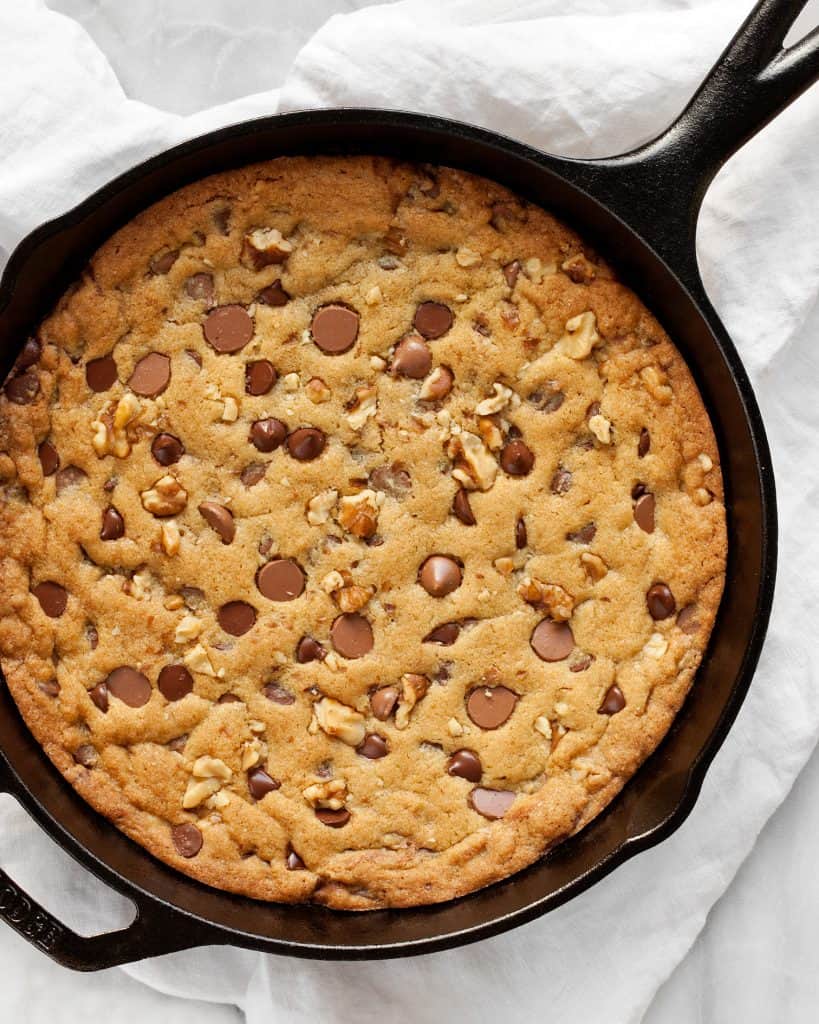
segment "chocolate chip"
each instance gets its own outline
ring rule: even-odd
[[[561,465],[559,465],[550,482],[550,488],[552,492],[557,495],[561,495],[566,494],[571,487],[573,476],[571,472]]]
[[[301,664],[309,663],[315,661],[322,661],[326,656],[326,650],[318,641],[311,637],[307,636],[303,636],[298,643],[296,650],[296,661]]]
[[[269,793],[279,789],[281,786],[281,782],[273,778],[262,768],[258,767],[248,772],[247,781],[250,794],[254,800],[259,801]]]
[[[59,456],[55,447],[50,441],[44,440],[38,447],[38,453],[44,477],[52,476],[58,470],[60,463]]]
[[[279,278],[271,284],[260,290],[257,296],[257,301],[265,305],[272,307],[284,307],[290,299],[290,295],[284,289]]]
[[[14,404],[23,405],[32,404],[39,391],[39,379],[34,371],[28,370],[22,373],[12,377],[6,382],[5,391],[8,400]]]
[[[189,671],[184,665],[178,664],[166,665],[160,672],[157,683],[159,690],[168,701],[174,702],[182,699],[193,691],[194,681]]]
[[[281,446],[287,435],[287,428],[281,420],[272,417],[254,421],[251,426],[249,439],[256,449],[264,453],[269,453]]]
[[[373,716],[380,721],[386,721],[396,706],[399,696],[399,692],[397,688],[393,686],[388,686],[375,689],[370,696],[370,700]]]
[[[314,427],[303,427],[292,432],[287,438],[287,448],[290,455],[300,461],[310,461],[322,454],[326,444],[326,437],[323,431]]]
[[[262,595],[270,600],[279,602],[290,601],[298,597],[303,593],[305,585],[305,575],[298,563],[291,559],[284,558],[270,561],[260,568],[256,575],[256,585]]]
[[[203,843],[203,835],[195,825],[188,823],[172,826],[171,835],[173,844],[177,851],[182,857],[189,858],[195,857],[201,850]]]
[[[277,382],[277,372],[272,363],[267,360],[257,360],[247,364],[245,371],[245,390],[248,395],[259,396],[267,394]]]
[[[639,458],[642,458],[649,452],[651,443],[650,433],[647,428],[643,427],[640,432],[637,450]]]
[[[623,709],[626,705],[626,701],[624,695],[616,682],[609,687],[598,710],[598,714],[612,715],[617,713]]]
[[[344,657],[350,659],[356,659],[367,654],[372,650],[374,643],[372,628],[368,620],[364,617],[356,613],[346,613],[337,617],[332,624],[330,632],[331,640],[336,651]]]
[[[35,338],[28,338],[26,341],[15,362],[16,369],[21,370],[29,368],[38,362],[41,356],[42,350],[42,346],[39,340]]]
[[[70,465],[57,471],[55,482],[57,495],[59,495],[64,491],[80,484],[87,479],[87,475],[84,470],[76,466]]]
[[[60,692],[60,683],[55,679],[49,679],[51,680],[42,681],[37,683],[38,689],[47,696],[52,697],[57,697]]]
[[[457,561],[449,556],[437,554],[428,557],[421,565],[418,574],[418,583],[432,596],[438,598],[446,596],[458,588],[462,582],[462,571]]]
[[[317,808],[315,811],[316,818],[323,824],[330,827],[337,828],[343,827],[349,821],[351,816],[349,811],[345,808],[334,810],[327,808]]]
[[[411,491],[412,483],[410,475],[402,465],[394,462],[391,466],[378,466],[369,474],[369,483],[375,490],[384,492],[400,501]]]
[[[518,695],[504,686],[489,687],[481,686],[471,690],[467,697],[466,706],[468,716],[479,727],[488,730],[496,729],[506,722],[514,710],[518,699]]]
[[[165,391],[171,379],[171,362],[169,357],[157,352],[151,352],[140,360],[136,365],[128,382],[129,387],[137,394],[144,397],[156,397]]]
[[[265,697],[272,702],[278,705],[285,706],[294,705],[296,697],[291,691],[281,684],[277,682],[270,682],[263,687],[262,692]]]
[[[579,673],[587,670],[594,660],[593,656],[587,653],[579,655],[569,663],[569,670],[574,673]]]
[[[102,517],[102,524],[99,536],[102,541],[109,541],[119,539],[124,535],[125,531],[124,519],[118,510],[113,506],[109,505],[103,512]]]
[[[306,868],[302,859],[292,848],[288,848],[286,859],[286,864],[287,870],[293,871],[296,870],[305,870]]]
[[[452,512],[460,522],[467,526],[471,526],[476,525],[476,520],[469,501],[468,492],[461,487],[455,494],[452,505]]]
[[[449,331],[453,323],[453,315],[448,306],[438,302],[428,301],[422,303],[417,307],[414,317],[413,324],[416,330],[425,338],[432,340],[439,338]]]
[[[515,800],[516,794],[511,791],[507,791],[476,787],[469,795],[469,803],[476,812],[491,820],[503,818]]]
[[[515,531],[515,544],[517,549],[520,550],[527,546],[528,540],[527,531],[525,521],[521,516],[516,522]]]
[[[200,272],[190,277],[185,284],[185,291],[188,297],[196,301],[205,301],[209,307],[213,304],[214,294],[214,282],[213,277],[210,273]]]
[[[96,707],[103,713],[107,713],[109,708],[108,690],[105,682],[100,682],[88,691],[88,695]]]
[[[243,306],[233,304],[217,307],[209,313],[203,325],[203,333],[206,341],[219,353],[233,353],[239,351],[251,340],[254,330],[253,320]]]
[[[174,752],[181,753],[184,749],[188,740],[189,734],[185,733],[168,741],[167,747]]]
[[[586,544],[590,544],[593,540],[596,534],[596,525],[593,523],[588,523],[577,531],[566,533],[566,539],[575,543]]]
[[[441,364],[437,369],[435,374],[426,381],[422,390],[424,394],[423,398],[419,397],[419,401],[433,403],[445,398],[451,392],[454,382],[454,374],[450,367]]]
[[[638,497],[633,511],[634,520],[641,530],[650,534],[654,532],[655,524],[655,499],[653,493],[647,492]]]
[[[87,362],[85,369],[86,381],[91,390],[97,393],[108,391],[118,378],[118,371],[116,363],[113,357],[109,355]]]
[[[501,451],[500,463],[505,472],[513,476],[526,476],[534,466],[534,455],[525,443],[519,438],[508,442]]]
[[[159,464],[166,467],[177,463],[185,452],[184,446],[179,438],[169,433],[160,433],[154,439],[151,446],[152,456]]]
[[[166,275],[179,257],[179,249],[172,249],[160,254],[155,254],[151,259],[149,263],[149,267],[152,274],[157,275]]]
[[[447,622],[436,627],[432,630],[424,637],[422,642],[427,642],[436,643],[445,646],[451,646],[457,639],[461,629],[460,623],[456,622]]]
[[[184,585],[180,587],[179,592],[183,599],[187,608],[191,610],[196,610],[200,608],[205,598],[205,594],[200,588]]]
[[[222,504],[207,501],[200,504],[198,510],[207,523],[220,537],[223,544],[230,544],[235,536],[235,524],[232,512]]]
[[[646,595],[646,601],[649,613],[654,620],[664,620],[674,613],[676,609],[676,601],[670,588],[664,582],[657,582],[650,587]]]
[[[66,589],[61,585],[52,581],[44,581],[33,588],[32,592],[39,602],[44,614],[52,618],[60,618],[66,609],[68,596]]]
[[[643,483],[638,481],[633,485],[631,492],[631,498],[635,501],[643,495],[647,493],[647,486]]]
[[[353,310],[343,305],[331,304],[322,307],[315,312],[311,325],[311,334],[314,342],[324,353],[335,355],[348,351],[356,341],[359,331],[359,315]]]
[[[76,762],[86,768],[91,768],[95,766],[98,760],[98,755],[94,746],[90,744],[83,744],[74,752],[73,757]]]
[[[213,212],[212,219],[214,225],[219,233],[224,236],[228,235],[230,231],[230,219],[232,211],[230,207],[223,207]]]
[[[150,700],[152,689],[150,682],[144,674],[129,666],[120,666],[112,671],[105,680],[109,694],[117,698],[132,708],[142,707]]]
[[[696,605],[690,604],[681,610],[678,615],[676,621],[677,626],[685,633],[691,635],[696,633],[700,628],[700,623],[697,618],[697,610]]]
[[[241,470],[240,478],[242,483],[247,487],[251,487],[258,483],[266,475],[267,466],[263,463],[258,463],[254,462],[249,464]]]
[[[449,775],[463,778],[472,782],[479,782],[482,776],[482,763],[477,753],[468,749],[461,749],[454,752],[446,762],[446,770]]]
[[[87,639],[91,650],[95,650],[98,646],[99,638],[98,632],[94,624],[89,622],[86,626],[85,633]]]
[[[216,702],[219,706],[236,703],[243,703],[241,698],[231,692],[225,692],[219,696]]]
[[[388,747],[384,738],[377,734],[373,733],[365,734],[364,740],[355,749],[358,754],[369,759],[380,759],[388,754]]]
[[[568,623],[562,622],[556,622],[550,619],[543,619],[534,629],[531,635],[530,642],[531,647],[540,659],[547,662],[558,662],[566,659],[574,648],[574,638]]]
[[[560,409],[565,399],[565,394],[558,388],[557,384],[550,382],[549,387],[544,390],[537,390],[533,392],[528,396],[527,401],[541,411],[545,413],[553,413]]]
[[[256,611],[254,607],[244,601],[232,601],[221,606],[217,613],[217,619],[222,629],[227,633],[234,636],[240,636],[246,633],[256,624]]]
[[[393,374],[400,375],[412,379],[422,379],[429,373],[432,363],[432,356],[428,346],[422,338],[415,335],[409,335],[399,342],[394,351],[390,369]]]
[[[505,281],[510,289],[514,289],[517,280],[521,270],[521,265],[519,261],[515,260],[503,267],[503,273]]]

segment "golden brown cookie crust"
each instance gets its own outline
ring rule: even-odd
[[[60,771],[89,803],[158,858],[209,885],[270,901],[317,901],[343,910],[426,904],[459,896],[518,871],[598,815],[661,740],[686,696],[709,636],[722,592],[727,543],[719,455],[703,402],[679,353],[643,304],[571,230],[496,184],[459,171],[364,158],[284,158],[203,179],[153,206],[109,240],[41,328],[0,401],[0,655],[11,692],[32,732]],[[433,628],[454,621],[461,627],[449,646],[424,640]],[[466,776],[446,770],[459,749],[479,755]],[[293,434],[306,426],[322,432],[325,448],[305,462],[312,440]],[[295,654],[303,636],[319,641],[319,658],[301,663]],[[488,728],[504,692],[513,691],[512,711],[497,728]],[[268,392],[269,368],[246,384],[247,364],[263,360],[278,373]],[[372,650],[358,620],[338,631],[342,614],[363,616],[372,630]],[[87,363],[114,354],[116,381],[101,363],[87,373]],[[452,560],[429,568],[421,586],[418,570],[436,553]],[[141,674],[109,675],[123,665]]]

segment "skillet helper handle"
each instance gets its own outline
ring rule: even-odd
[[[809,0],[759,0],[679,117],[655,139],[626,154],[585,163],[585,173],[572,175],[641,234],[691,288],[702,293],[695,253],[696,224],[703,196],[714,177],[730,156],[819,79],[819,26],[799,42],[785,49],[782,41]]]
[[[93,936],[82,936],[63,924],[28,894],[4,871],[0,868],[0,917],[22,937],[62,966],[79,971],[94,971],[218,940],[213,937],[200,936],[181,923],[180,916],[148,898],[136,898],[137,913],[130,925],[120,930]],[[0,791],[18,797],[17,786],[13,773],[4,759],[0,756]]]

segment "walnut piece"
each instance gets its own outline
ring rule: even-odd
[[[466,268],[474,266],[481,262],[481,254],[464,246],[461,246],[456,252],[455,257],[456,263],[461,267]]]
[[[590,417],[588,424],[589,428],[593,434],[601,444],[608,445],[612,443],[613,435],[611,422],[606,417],[599,413]]]
[[[349,425],[352,429],[358,431],[362,429],[368,419],[375,416],[377,411],[377,392],[375,387],[369,386],[361,386],[355,389],[355,398],[346,418]]]
[[[655,631],[651,636],[643,648],[643,653],[652,658],[658,660],[664,656],[668,649],[668,642],[661,633]]]
[[[598,581],[604,578],[608,571],[607,565],[599,555],[589,552],[583,552],[580,556],[580,562],[589,578],[595,581]]]
[[[244,236],[242,251],[242,263],[258,271],[267,265],[284,263],[293,251],[293,244],[285,239],[279,230],[274,228],[257,228]]]
[[[338,497],[338,492],[334,489],[330,489],[317,493],[308,503],[306,517],[308,522],[312,525],[322,525],[328,521],[331,513],[336,504]]]
[[[479,436],[462,430],[450,438],[447,445],[447,453],[455,464],[451,475],[466,488],[487,491],[493,486],[498,472],[497,463]]]
[[[305,386],[305,391],[308,397],[313,404],[321,404],[329,401],[333,394],[324,381],[317,377],[312,377]]]
[[[115,407],[110,406],[91,422],[92,434],[92,446],[99,459],[110,453],[118,458],[125,458],[130,455],[131,445],[126,428],[135,421],[142,411],[141,402],[129,391],[120,399]]]
[[[152,487],[144,491],[140,495],[143,507],[154,516],[161,517],[175,515],[181,512],[187,504],[188,494],[177,480],[168,473],[155,482]]]
[[[176,555],[180,549],[181,537],[179,529],[175,520],[171,520],[161,524],[160,533],[160,542],[163,550],[167,555],[172,556]]]
[[[659,404],[666,405],[670,403],[673,397],[673,392],[668,382],[668,378],[665,372],[657,366],[652,365],[643,368],[639,375],[646,389]]]
[[[565,353],[575,360],[582,360],[589,356],[593,348],[601,344],[602,340],[596,329],[596,315],[592,312],[585,312],[566,321],[566,332],[559,343]]]
[[[365,734],[365,720],[364,716],[347,705],[328,697],[324,697],[313,706],[318,726],[328,735],[334,737],[351,746],[356,747],[363,741]]]
[[[527,603],[540,607],[546,610],[550,617],[556,621],[565,621],[570,618],[574,607],[574,597],[559,585],[545,582],[535,578],[525,576],[518,585],[517,592]]]
[[[400,730],[407,728],[412,710],[415,706],[427,693],[429,686],[429,681],[426,676],[409,672],[401,677],[401,692],[397,709],[395,713],[395,727]]]
[[[476,406],[474,411],[477,416],[489,416],[499,412],[506,408],[512,400],[514,393],[510,388],[498,382],[493,383],[494,394],[492,396],[485,398]]]
[[[344,805],[348,795],[346,782],[342,777],[314,783],[303,790],[303,797],[315,808],[324,808],[334,810],[340,810]]]
[[[192,615],[185,615],[177,625],[174,639],[177,644],[189,642],[197,638],[201,633],[203,628],[203,624],[199,619]]]
[[[207,651],[202,644],[198,644],[184,655],[183,659],[188,668],[194,672],[212,677],[216,677],[217,673],[214,669]]]
[[[365,489],[357,494],[341,497],[338,503],[337,521],[348,532],[361,539],[367,539],[373,536],[377,530],[379,510],[385,499],[384,493],[369,489]]]
[[[198,758],[192,768],[192,775],[183,798],[182,805],[184,809],[191,809],[197,806],[210,797],[217,793],[224,783],[229,781],[232,777],[232,770],[220,759],[206,755]]]

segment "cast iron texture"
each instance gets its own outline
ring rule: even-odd
[[[64,850],[136,904],[137,916],[127,929],[91,938],[81,937],[55,920],[0,871],[0,915],[57,961],[74,969],[91,970],[205,944],[232,944],[303,957],[345,959],[394,957],[455,947],[527,922],[582,892],[628,858],[672,834],[692,809],[707,769],[738,712],[756,665],[772,602],[777,550],[774,480],[764,429],[748,379],[731,341],[704,293],[695,258],[695,228],[702,196],[718,168],[742,144],[819,77],[819,29],[788,51],[781,42],[803,4],[792,0],[763,0],[753,11],[680,118],[657,139],[626,155],[598,161],[574,161],[548,156],[490,132],[433,117],[379,110],[331,110],[265,118],[214,132],[157,156],[110,183],[74,210],[28,235],[12,256],[0,286],[0,368],[4,377],[21,345],[101,242],[146,206],[179,187],[216,171],[286,154],[377,153],[461,167],[499,181],[560,216],[598,246],[653,309],[687,359],[709,409],[720,446],[728,509],[729,553],[725,594],[711,642],[691,695],[665,740],[608,810],[582,832],[515,877],[462,899],[427,908],[349,914],[317,907],[270,905],[209,889],[163,865],[101,818],[63,781],[26,729],[5,686],[0,686],[0,788],[13,794]]]

